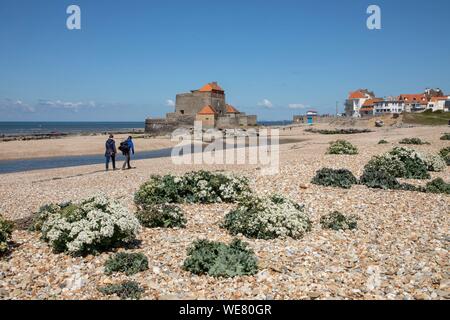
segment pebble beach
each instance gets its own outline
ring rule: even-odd
[[[421,299],[450,300],[449,237],[450,197],[446,195],[394,190],[378,190],[359,185],[346,189],[318,186],[310,183],[316,171],[322,168],[348,169],[357,177],[361,176],[365,164],[374,156],[391,150],[404,137],[418,137],[431,144],[412,147],[416,150],[436,154],[450,142],[440,140],[441,135],[450,130],[446,127],[424,127],[409,128],[386,127],[373,129],[371,133],[348,135],[327,135],[305,132],[303,126],[281,131],[281,137],[294,141],[280,146],[280,172],[271,176],[262,175],[259,165],[176,165],[168,158],[133,161],[134,170],[104,172],[104,165],[84,166],[6,174],[0,175],[0,213],[5,217],[16,222],[17,228],[12,235],[13,247],[10,253],[0,259],[0,299],[116,299],[101,294],[97,287],[129,279],[139,282],[145,290],[141,299],[397,299]],[[254,240],[240,236],[254,251],[258,259],[259,272],[255,275],[226,279],[192,275],[181,268],[189,245],[196,239],[230,242],[233,238],[226,230],[220,228],[220,223],[233,204],[194,205],[182,205],[188,222],[185,229],[143,229],[139,236],[140,245],[127,251],[144,253],[149,259],[149,270],[130,277],[123,275],[105,276],[103,264],[112,253],[77,257],[53,253],[48,244],[40,240],[40,234],[26,230],[27,224],[39,207],[46,204],[80,200],[100,192],[119,201],[131,211],[136,211],[132,197],[141,184],[148,180],[151,175],[178,174],[200,169],[212,171],[225,171],[249,177],[253,191],[261,195],[279,193],[305,205],[313,224],[312,230],[301,239]],[[60,156],[64,151],[58,145],[68,141],[62,138],[48,151],[42,141],[25,141],[3,142],[14,144],[13,153],[6,154],[7,160],[23,158],[30,154],[35,158],[51,151]],[[319,223],[320,217],[335,210],[358,216],[357,230],[339,232],[322,229]],[[325,155],[329,142],[344,138],[359,148],[359,155]],[[136,139],[136,151],[152,148],[172,147],[174,143],[161,139]],[[70,141],[74,150],[66,150],[65,154],[78,153],[88,137],[77,137],[77,142]],[[448,166],[443,172],[431,173],[432,177],[450,181],[450,170]],[[101,154],[104,141],[99,137],[94,137]],[[410,180],[411,184],[424,184],[428,181]],[[388,144],[378,145],[380,139],[388,140]],[[33,150],[32,144],[41,144]]]

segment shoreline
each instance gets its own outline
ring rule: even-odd
[[[37,159],[57,157],[84,156],[96,155],[104,153],[105,143],[108,137],[109,133],[105,134],[100,134],[83,135],[77,134],[49,138],[31,139],[26,139],[20,138],[7,141],[0,141],[0,145],[4,151],[0,155],[0,161],[11,160],[18,160]],[[141,152],[168,148],[176,144],[168,138],[160,137],[152,137],[139,133],[135,132],[133,137],[136,147],[136,151]],[[113,133],[116,143],[116,147],[132,133],[125,133]]]
[[[27,133],[19,134],[21,133],[5,134],[7,133],[0,134],[0,142],[20,141],[39,140],[54,139],[58,139],[66,137],[83,136],[92,136],[107,135],[111,134],[115,135],[122,134],[145,134],[145,129],[124,129],[126,130],[108,131],[96,131],[74,132],[61,132],[39,133]]]
[[[72,167],[78,167],[88,165],[104,165],[105,159],[103,153],[97,153],[95,154],[90,154],[68,155],[48,157],[39,157],[23,159],[16,159],[0,160],[0,175],[4,174],[25,172],[52,169],[56,169]],[[132,156],[132,161],[155,159],[156,158],[166,158],[171,157],[172,147],[164,148],[141,151]],[[309,139],[290,138],[285,137],[279,140],[279,146],[305,142]],[[124,160],[124,156],[119,152],[116,156],[116,162],[120,162]],[[247,142],[245,146],[237,144],[233,147],[236,150],[249,147]],[[204,149],[208,144],[205,140],[202,144]],[[223,140],[223,147],[226,148],[227,144]],[[194,149],[195,142],[193,142],[190,147]]]

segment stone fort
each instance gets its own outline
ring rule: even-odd
[[[147,119],[145,128],[146,132],[156,134],[166,134],[171,132],[180,127],[193,127],[195,121],[200,121],[205,129],[215,128],[220,129],[244,128],[257,125],[257,115],[247,115],[239,111],[234,107],[226,103],[225,92],[216,82],[211,82],[199,89],[186,93],[177,94],[176,98],[175,111],[167,114],[165,118],[159,119]]]

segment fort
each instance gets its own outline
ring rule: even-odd
[[[166,114],[166,118],[154,119],[150,118],[146,119],[145,132],[157,135],[167,134],[178,128],[189,128],[193,127],[195,121],[200,121],[205,129],[215,128],[220,129],[246,128],[257,125],[257,115],[248,115],[239,111],[234,107],[226,103],[225,91],[219,86],[217,82],[211,82],[196,90],[192,90],[188,93],[177,94],[174,112]]]

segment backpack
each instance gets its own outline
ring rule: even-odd
[[[110,153],[114,153],[115,151],[115,147],[114,140],[110,139],[108,141],[107,139],[106,146],[106,151]]]
[[[123,154],[128,153],[130,149],[127,141],[123,141],[122,143],[121,141],[119,148],[118,148]]]

